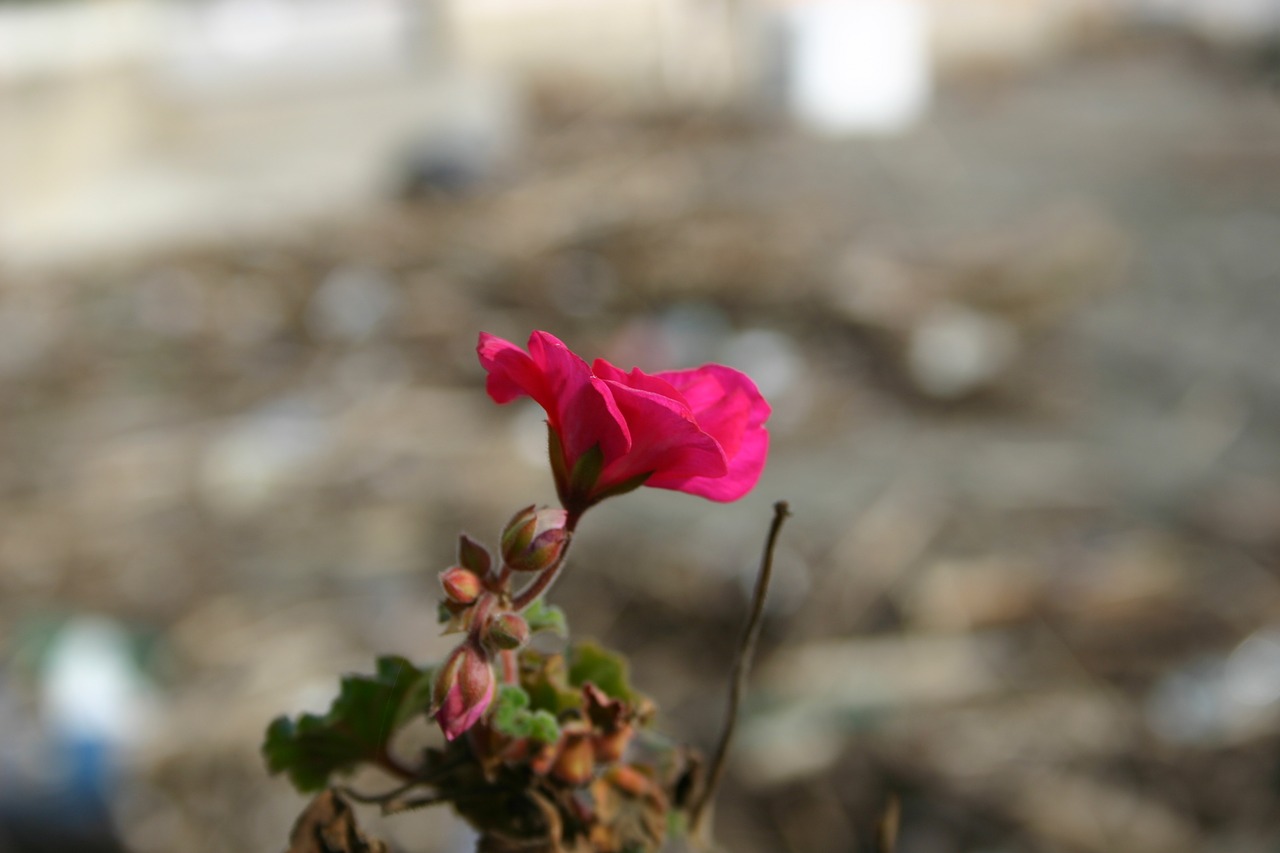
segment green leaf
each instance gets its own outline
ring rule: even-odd
[[[532,716],[528,710],[522,709],[518,710],[510,710],[504,713],[495,713],[491,720],[494,729],[511,737],[518,738],[528,737],[530,733]]]
[[[499,687],[494,703],[495,715],[508,710],[512,712],[528,709],[530,702],[529,696],[521,686],[513,684],[504,684]]]
[[[630,687],[627,662],[622,656],[607,650],[593,643],[585,642],[572,648],[568,678],[571,686],[580,687],[589,681],[610,697],[628,702],[633,699],[634,693]]]
[[[557,606],[547,605],[543,599],[539,598],[526,608],[523,614],[532,634],[541,631],[550,631],[564,637],[568,636],[567,622],[563,610]]]
[[[521,654],[522,662],[527,662],[531,665],[522,669],[521,683],[529,696],[532,710],[546,710],[556,716],[567,710],[579,708],[582,702],[581,693],[569,685],[563,654],[554,654],[543,656],[526,648]]]
[[[530,714],[528,736],[533,739],[545,743],[554,743],[560,738],[560,730],[555,716],[546,710],[539,710]]]
[[[271,773],[287,773],[292,783],[301,792],[317,791],[325,787],[332,774],[351,769],[355,764],[376,760],[395,731],[429,705],[434,675],[430,669],[420,669],[399,655],[378,658],[375,675],[348,675],[341,680],[340,692],[325,715],[303,714],[294,721],[282,715],[269,725],[261,748]]]

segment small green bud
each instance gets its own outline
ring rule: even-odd
[[[521,648],[528,640],[530,631],[528,625],[522,617],[512,612],[505,612],[496,615],[488,622],[486,636],[491,645],[502,650],[511,650]]]
[[[507,566],[516,571],[538,572],[546,570],[555,564],[560,557],[570,535],[565,526],[568,514],[563,510],[547,508],[537,510],[533,505],[517,513],[508,524],[502,535],[502,556]]]

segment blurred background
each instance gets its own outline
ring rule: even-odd
[[[367,670],[377,652],[438,659],[436,572],[451,563],[459,528],[490,541],[514,509],[552,498],[539,410],[489,402],[473,350],[480,329],[523,342],[531,328],[550,329],[580,352],[654,370],[718,361],[749,371],[774,405],[771,463],[754,494],[728,507],[649,489],[594,509],[554,596],[575,629],[632,654],[635,681],[660,703],[664,732],[709,749],[719,729],[726,673],[774,499],[792,502],[753,690],[716,819],[721,842],[735,853],[867,850],[888,795],[902,796],[901,853],[1280,851],[1280,4],[1260,0],[0,0],[0,851],[221,852],[282,849],[302,799],[266,772],[256,749],[273,715],[326,708],[342,671]],[[369,822],[402,851],[468,851],[468,834],[443,810]]]

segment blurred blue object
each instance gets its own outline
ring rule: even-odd
[[[118,782],[119,755],[140,732],[145,682],[135,663],[129,634],[115,623],[98,617],[79,617],[66,622],[47,644],[39,669],[40,718],[37,726],[26,726],[19,718],[0,719],[0,726],[26,737],[36,728],[37,743],[25,755],[25,767],[4,767],[5,755],[0,758],[0,850],[5,853],[90,853],[125,850],[117,835],[111,813],[111,798]]]

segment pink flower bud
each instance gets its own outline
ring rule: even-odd
[[[567,514],[564,510],[546,508],[538,510],[531,506],[519,511],[511,520],[502,534],[502,554],[505,562],[512,570],[534,572],[544,571],[554,565],[561,555],[570,535],[565,527]]]
[[[486,711],[493,698],[495,690],[495,677],[488,657],[478,644],[469,640],[456,648],[437,674],[433,694],[434,715],[447,740],[452,740],[472,727]]]
[[[440,581],[445,593],[452,602],[465,605],[473,603],[484,589],[481,579],[473,572],[459,566],[454,566],[444,571],[440,576]]]
[[[492,646],[500,650],[513,650],[522,647],[528,640],[530,632],[528,625],[524,618],[513,612],[505,612],[497,615],[489,621],[486,631],[486,638]]]

